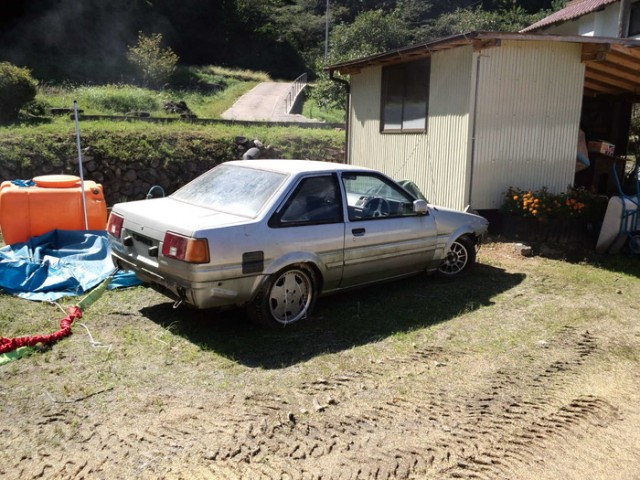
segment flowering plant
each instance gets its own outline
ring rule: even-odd
[[[526,217],[535,218],[541,221],[557,218],[563,219],[574,218],[598,223],[603,218],[607,203],[607,198],[600,195],[596,195],[583,188],[568,187],[567,192],[556,194],[552,193],[545,187],[534,191],[530,190],[526,191],[510,186],[506,193],[502,209],[504,213]]]

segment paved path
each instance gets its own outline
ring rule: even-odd
[[[317,122],[317,120],[310,119],[298,114],[286,114],[285,100],[292,85],[291,83],[273,82],[262,82],[238,99],[233,106],[222,114],[222,118],[228,120],[288,122]]]

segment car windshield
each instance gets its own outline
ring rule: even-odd
[[[175,192],[172,197],[179,200],[200,206],[224,212],[255,218],[261,209],[286,178],[285,174],[243,167],[235,165],[221,165],[207,172]]]

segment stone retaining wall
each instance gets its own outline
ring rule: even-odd
[[[148,152],[138,155],[133,154],[128,159],[118,158],[105,154],[97,143],[86,142],[83,166],[84,178],[102,184],[106,202],[109,207],[118,202],[145,199],[152,188],[157,185],[168,195],[206,171],[225,161],[242,158],[243,154],[252,148],[260,148],[260,158],[289,158],[285,151],[269,146],[264,146],[260,142],[237,136],[234,141],[209,147],[199,154],[191,152],[183,152],[186,158],[180,158],[156,150],[151,156]],[[79,175],[77,152],[73,143],[66,138],[57,151],[29,153],[27,158],[22,154],[15,160],[0,159],[0,181],[13,180],[28,180],[36,176],[51,174],[66,174]],[[339,162],[344,161],[344,150],[329,149],[322,156],[323,160]],[[158,196],[159,189],[154,189],[154,196]],[[151,158],[140,158],[146,155]]]
[[[105,198],[108,207],[119,202],[144,199],[151,188],[158,184],[168,195],[194,178],[229,158],[208,158],[200,160],[193,160],[152,158],[146,161],[123,161],[119,158],[105,157],[94,158],[90,155],[84,156],[83,169],[84,179],[102,184]],[[66,174],[80,176],[77,158],[68,156],[64,159],[47,159],[39,157],[33,159],[27,164],[3,163],[0,167],[0,180],[28,180],[41,175]]]

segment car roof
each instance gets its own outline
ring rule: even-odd
[[[252,160],[236,160],[225,162],[224,165],[235,165],[264,170],[272,171],[292,175],[309,172],[360,171],[375,171],[368,168],[338,163],[308,160],[274,159],[254,159]]]

